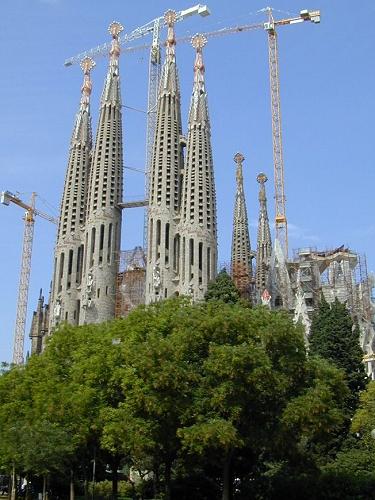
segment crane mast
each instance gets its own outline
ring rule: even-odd
[[[18,365],[23,364],[24,358],[24,345],[25,329],[27,310],[28,296],[30,276],[32,251],[35,218],[34,220],[35,198],[35,193],[32,193],[30,205],[30,209],[26,210],[24,218],[25,222],[24,229],[23,244],[21,262],[20,276],[18,293],[16,319],[14,338],[13,363]]]
[[[271,8],[267,8],[269,15],[269,20],[265,27],[268,33],[269,78],[270,82],[271,112],[273,153],[274,166],[275,212],[275,227],[276,237],[279,241],[286,259],[288,255],[288,236],[285,197],[284,180],[284,166],[282,140],[281,115],[278,52],[278,42],[272,10]]]
[[[30,204],[26,204],[17,196],[7,191],[3,191],[0,196],[0,203],[7,205],[12,203],[25,209],[24,222],[25,220],[24,231],[19,284],[18,293],[16,317],[14,338],[13,359],[13,363],[18,365],[23,364],[24,358],[24,343],[27,308],[29,287],[34,230],[35,218],[35,214],[53,223],[58,223],[57,219],[48,215],[35,208],[35,203],[36,193],[32,192]]]
[[[148,98],[147,109],[146,149],[145,188],[145,200],[148,200],[149,194],[149,175],[151,166],[153,150],[153,146],[156,124],[156,114],[158,91],[161,74],[161,62],[160,39],[161,20],[159,18],[154,21],[153,35],[153,39],[150,51],[149,62]],[[143,248],[146,255],[147,253],[148,218],[148,207],[146,206],[144,210],[143,243]]]

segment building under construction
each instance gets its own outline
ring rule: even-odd
[[[115,317],[126,317],[131,310],[140,305],[145,303],[146,261],[144,252],[142,248],[138,246],[132,250],[120,252],[119,265],[119,272],[117,277],[117,281],[115,303]]]
[[[251,247],[244,187],[243,154],[235,154],[236,178],[232,236],[231,275],[242,296],[255,304],[264,304],[274,309],[283,308],[304,325],[307,342],[312,318],[322,294],[329,303],[336,299],[346,303],[351,314],[361,327],[361,342],[369,372],[373,373],[374,311],[371,295],[374,282],[367,274],[365,258],[345,247],[322,251],[311,248],[300,249],[289,258],[281,124],[277,34],[278,26],[290,26],[307,21],[319,23],[319,11],[302,11],[298,17],[275,20],[271,8],[266,8],[267,22],[230,28],[194,36],[192,42],[195,54],[192,58],[192,92],[185,136],[178,74],[175,24],[192,14],[209,15],[207,6],[198,5],[180,12],[171,11],[126,35],[120,35],[124,27],[115,22],[110,25],[111,42],[67,61],[67,66],[80,62],[83,72],[81,96],[70,143],[65,183],[62,198],[50,296],[47,305],[41,293],[31,326],[32,353],[41,352],[45,338],[64,322],[76,325],[101,322],[126,315],[139,305],[178,295],[188,295],[194,300],[202,300],[209,282],[215,278],[217,270],[217,237],[216,200],[210,122],[202,50],[210,37],[262,29],[267,35],[268,44],[274,169],[275,239],[271,240],[266,191],[267,176],[260,172],[256,179],[259,186],[259,212],[256,244]],[[150,33],[153,37],[150,56],[146,160],[146,199],[131,203],[123,200],[123,168],[122,107],[119,63],[122,44]],[[120,249],[123,209],[147,205],[144,229],[144,246],[125,252]],[[104,50],[108,53],[109,63],[99,106],[99,116],[95,142],[92,135],[90,103],[92,86],[91,72],[95,65],[92,58]],[[31,254],[31,249],[24,256],[21,275],[22,293],[18,308],[21,312],[16,333],[16,363],[22,362],[29,265]],[[46,216],[8,193],[3,202],[13,202],[29,210],[30,234],[34,215]],[[165,26],[167,31],[163,61],[160,34]]]

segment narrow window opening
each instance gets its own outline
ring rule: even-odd
[[[194,264],[194,241],[193,239],[189,239],[189,279],[192,280],[194,276],[193,268]]]
[[[198,258],[199,276],[199,284],[202,284],[202,272],[203,254],[203,244],[201,241],[199,244],[198,250],[199,250],[198,254]]]
[[[63,252],[60,256],[59,276],[58,292],[62,290],[62,279],[64,271],[64,254]]]
[[[209,248],[207,248],[207,281],[210,282],[211,278],[211,249]]]
[[[112,223],[109,224],[108,232],[107,249],[107,262],[109,263],[111,259],[111,254],[112,236]]]
[[[94,263],[95,242],[96,236],[96,228],[94,227],[91,232],[91,252],[90,265],[91,267]]]
[[[159,220],[157,220],[156,231],[156,255],[157,259],[160,258],[160,252],[161,234],[161,221]]]
[[[169,262],[169,247],[170,229],[170,225],[168,222],[165,227],[165,264],[168,264]]]
[[[68,262],[67,281],[67,289],[70,289],[71,287],[71,277],[73,265],[73,249],[69,250]]]
[[[104,224],[101,224],[100,228],[99,245],[99,264],[102,264],[103,260],[103,255],[104,237]]]

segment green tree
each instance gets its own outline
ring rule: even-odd
[[[313,318],[309,340],[311,354],[320,356],[334,363],[345,372],[350,391],[350,395],[347,402],[348,413],[353,414],[358,404],[359,393],[366,387],[367,379],[363,362],[363,353],[360,347],[359,340],[359,328],[357,324],[354,325],[346,305],[341,303],[336,299],[332,304],[328,304],[322,296],[318,311]]]
[[[373,436],[375,427],[375,381],[368,384],[366,389],[360,395],[360,399],[358,408],[355,413],[351,422],[350,433],[334,460],[322,467],[322,498],[326,491],[330,490],[330,498],[372,498],[375,485],[375,440]],[[343,486],[344,486],[346,496],[343,495]]]
[[[163,484],[164,498],[170,498],[172,481],[176,476],[179,464],[193,459],[203,469],[221,463],[222,491],[224,499],[230,499],[234,477],[239,477],[240,467],[250,470],[253,464],[244,465],[245,456],[250,456],[258,468],[266,449],[269,457],[275,456],[275,442],[281,443],[288,437],[288,445],[283,444],[283,450],[293,447],[297,452],[298,444],[324,440],[330,432],[343,418],[339,403],[347,393],[341,372],[323,362],[307,361],[302,331],[291,322],[287,314],[263,309],[251,309],[215,301],[192,305],[186,299],[161,302],[135,311],[126,319],[112,323],[113,336],[122,339],[118,346],[122,353],[122,365],[118,369],[118,377],[121,381],[123,397],[118,406],[102,410],[102,417],[105,422],[102,445],[113,451],[121,449],[124,455],[129,456],[133,465],[142,471],[153,470],[157,491]],[[319,411],[326,407],[324,426],[320,426]],[[211,480],[218,479],[215,472]]]
[[[239,303],[240,299],[240,295],[233,281],[224,267],[218,274],[215,280],[209,283],[205,297],[205,301],[211,301],[216,300],[231,304]]]

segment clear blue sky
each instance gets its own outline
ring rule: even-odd
[[[375,1],[321,0],[309,4],[294,0],[272,0],[276,17],[287,17],[305,8],[322,10],[321,25],[307,23],[279,28],[280,69],[287,209],[291,250],[305,245],[324,249],[345,244],[367,255],[369,270],[375,270],[374,173],[374,63],[375,31],[371,25],[375,15]],[[128,32],[160,15],[169,8],[180,10],[194,5],[194,1],[169,0],[128,2],[116,0],[1,0],[0,53],[2,66],[0,84],[0,190],[18,191],[26,201],[34,190],[40,195],[37,207],[57,216],[64,181],[70,136],[79,101],[82,76],[78,67],[63,68],[65,58],[109,40],[106,26],[113,20],[121,21]],[[206,77],[212,126],[212,137],[217,191],[220,262],[229,261],[235,182],[233,156],[239,150],[245,155],[244,173],[252,243],[255,248],[258,206],[256,174],[264,170],[269,177],[268,192],[270,219],[273,215],[273,171],[266,34],[261,30],[211,39],[205,49]],[[0,205],[0,314],[0,360],[11,361],[23,229],[22,210],[15,206]],[[212,15],[206,18],[195,17],[176,26],[178,36],[240,24],[254,23],[265,19],[257,11],[266,6],[263,0],[212,0],[209,4]],[[35,307],[40,287],[47,296],[51,277],[55,226],[39,218],[35,227],[27,333],[28,337],[31,312]],[[147,51],[136,51],[122,56],[121,67],[123,102],[129,106],[145,110],[147,94]],[[124,156],[126,165],[143,169],[145,158],[145,116],[141,113],[124,110]],[[192,83],[193,49],[181,44],[177,49],[185,130]],[[143,212],[138,208],[124,214],[122,248],[127,249],[142,243]],[[99,98],[107,65],[103,57],[93,72],[92,115],[95,130]],[[143,197],[143,175],[126,170],[125,175],[125,197]]]

